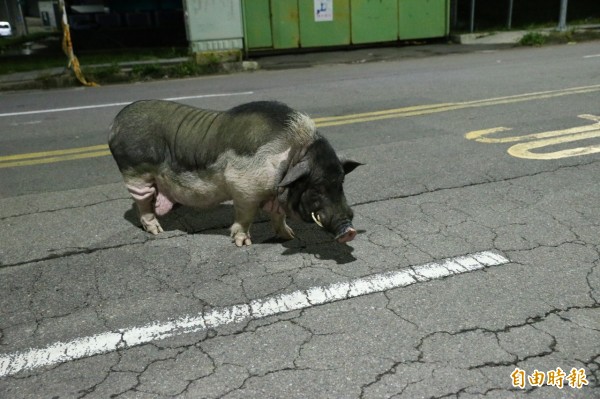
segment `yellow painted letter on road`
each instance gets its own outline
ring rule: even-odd
[[[516,136],[493,138],[487,137],[491,134],[513,130],[509,128],[501,127],[475,131],[470,132],[465,135],[465,138],[483,143],[502,143],[521,142],[510,147],[507,151],[510,155],[520,158],[540,160],[544,160],[557,159],[576,156],[587,155],[600,152],[600,145],[591,145],[550,152],[532,152],[532,150],[572,142],[600,137],[600,117],[588,114],[583,114],[578,117],[596,122],[588,125],[566,129]]]

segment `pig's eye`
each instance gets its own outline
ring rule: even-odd
[[[318,188],[314,189],[312,189],[307,193],[308,195],[307,197],[313,208],[319,208],[321,203],[321,198],[323,197],[324,191],[322,191]]]
[[[324,191],[320,190],[311,190],[309,199],[310,197],[311,202],[320,202],[320,198],[324,193]]]

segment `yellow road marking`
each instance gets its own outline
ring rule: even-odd
[[[530,150],[571,142],[600,137],[600,117],[588,114],[578,115],[581,118],[593,121],[593,124],[589,125],[559,130],[516,136],[493,138],[487,137],[488,135],[500,132],[513,130],[510,128],[500,127],[469,132],[464,136],[468,139],[484,143],[499,143],[524,142],[511,146],[506,152],[515,157],[529,159],[544,160],[557,159],[576,156],[587,155],[600,152],[600,145],[592,145],[551,152],[541,153],[533,152]]]
[[[75,153],[67,155],[61,156],[56,156],[43,158],[23,160],[4,162],[0,163],[0,168],[16,167],[21,166],[27,166],[31,165],[52,163],[73,160],[81,159],[104,156],[110,155],[110,150],[103,150],[105,151],[100,151],[80,153]]]
[[[18,160],[39,158],[48,157],[58,156],[77,153],[88,152],[103,150],[108,150],[108,145],[104,144],[102,145],[97,145],[86,147],[73,148],[69,149],[47,151],[30,153],[13,155],[5,156],[0,156],[0,163],[9,161]]]
[[[589,132],[558,137],[550,139],[531,141],[514,145],[508,149],[508,153],[514,157],[530,159],[543,160],[557,159],[576,156],[587,155],[600,152],[600,145],[593,145],[545,153],[535,153],[530,150],[537,149],[553,145],[593,138],[600,137],[600,128]]]
[[[317,127],[325,127],[368,122],[385,119],[418,116],[463,109],[483,107],[553,98],[568,95],[581,94],[600,91],[600,85],[595,85],[548,91],[530,93],[486,99],[453,103],[444,103],[414,106],[337,116],[314,118]],[[102,156],[110,154],[107,144],[94,146],[14,155],[0,156],[0,168],[31,165],[56,162]],[[477,137],[466,137],[483,142],[508,142],[508,138],[491,139],[483,136],[501,131],[511,129],[503,128],[497,128],[467,133]],[[528,139],[543,138],[545,133],[528,135]],[[519,138],[514,137],[512,141],[520,141],[524,135]],[[573,133],[582,132],[580,129],[574,132],[563,133],[568,135]]]
[[[314,118],[315,123],[320,127],[327,126],[326,124],[329,122],[343,120],[353,120],[362,118],[366,117],[370,117],[384,115],[391,115],[408,112],[424,110],[431,110],[442,107],[446,107],[455,104],[453,103],[439,103],[441,104],[424,105],[385,110],[362,113],[344,115],[340,116],[326,117]]]
[[[483,107],[552,98],[568,95],[579,94],[600,91],[600,85],[592,85],[594,86],[580,87],[560,90],[540,92],[478,100],[464,102],[435,104],[400,108],[387,110],[333,117],[316,118],[315,121],[318,127],[325,127],[367,122],[385,119],[427,115],[435,113],[452,111],[462,109]]]
[[[518,136],[495,138],[484,137],[486,136],[498,132],[513,130],[511,128],[501,127],[470,132],[465,135],[467,139],[485,143],[503,143],[523,141],[534,139],[541,139],[551,137],[567,135],[579,133],[587,131],[595,130],[599,128],[598,124],[594,124],[586,126],[577,127],[561,130]],[[579,115],[580,118],[596,121],[600,121],[600,118],[596,116],[587,114]]]

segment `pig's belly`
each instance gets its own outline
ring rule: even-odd
[[[188,206],[204,208],[213,207],[223,202],[231,199],[226,186],[220,177],[205,177],[201,178],[190,174],[181,174],[183,175],[165,176],[157,176],[156,183],[158,191],[172,202]]]

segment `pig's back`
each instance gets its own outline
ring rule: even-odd
[[[315,128],[310,118],[293,110],[286,105],[278,102],[268,101],[253,102],[241,105],[224,112],[205,110],[182,104],[160,100],[143,100],[128,105],[115,118],[109,138],[109,145],[121,171],[125,169],[166,164],[174,171],[205,169],[211,165],[224,153],[230,151],[239,156],[253,156],[265,144],[281,139],[293,146],[296,144],[302,146],[314,140]]]
[[[132,168],[158,166],[166,163],[174,169],[203,169],[211,159],[203,159],[202,154],[198,154],[197,149],[205,147],[204,143],[209,135],[214,133],[213,125],[221,112],[200,109],[186,105],[168,101],[158,100],[141,100],[133,103],[124,108],[115,118],[109,137],[109,146],[121,170]]]

